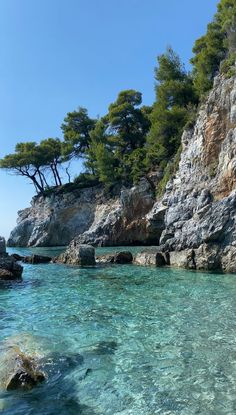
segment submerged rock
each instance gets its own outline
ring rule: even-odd
[[[2,387],[7,390],[30,389],[34,387],[38,384],[45,380],[45,374],[38,369],[37,364],[34,359],[30,357],[25,355],[18,347],[10,347],[0,351],[0,383]]]
[[[62,254],[53,260],[53,262],[68,264],[75,265],[88,266],[92,266],[96,264],[95,259],[95,249],[92,245],[79,244],[75,241],[72,241],[65,253]]]

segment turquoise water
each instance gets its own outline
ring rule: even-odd
[[[165,415],[232,415],[236,413],[236,276],[189,272],[178,270],[146,268],[129,265],[91,268],[79,268],[53,264],[48,265],[24,265],[23,282],[0,286],[0,341],[17,344],[26,352],[38,356],[48,376],[46,382],[29,392],[0,392],[0,413],[6,415],[146,415],[160,414]],[[52,251],[55,255],[59,250],[37,249],[37,252],[47,254]],[[13,249],[20,253],[30,251]]]

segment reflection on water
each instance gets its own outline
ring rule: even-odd
[[[30,392],[10,393],[0,391],[0,414],[9,415],[96,415],[173,415],[232,415],[236,413],[236,276],[189,272],[178,270],[148,268],[126,265],[89,268],[79,268],[53,264],[32,265],[25,264],[22,284],[2,287],[0,291],[0,342],[15,342],[26,352],[37,356],[48,375],[47,381]],[[55,250],[38,249],[37,253],[55,255]],[[30,251],[12,249],[12,251],[25,254]]]

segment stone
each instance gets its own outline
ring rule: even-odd
[[[97,257],[96,260],[96,262],[101,264],[104,263],[108,263],[125,264],[132,263],[133,259],[133,256],[131,252],[127,251],[120,251],[122,252],[117,252],[113,254],[102,255]]]
[[[95,259],[95,249],[92,245],[78,244],[74,239],[69,246],[65,253],[61,254],[60,256],[53,260],[53,262],[55,262],[74,265],[87,266],[92,266],[96,264]]]
[[[31,256],[27,256],[23,258],[23,262],[25,263],[36,264],[45,263],[49,263],[52,259],[51,257],[39,255],[34,254]]]
[[[236,273],[236,247],[234,246],[228,246],[223,250],[221,258],[221,267],[224,272],[231,273]]]
[[[45,380],[45,374],[39,370],[36,361],[32,358],[26,355],[17,347],[10,347],[0,351],[0,386],[8,391],[13,390],[27,390],[31,389],[40,383]]]
[[[221,255],[220,251],[219,246],[212,244],[208,244],[204,243],[198,248],[194,250],[194,258],[195,266],[197,270],[209,270],[207,271],[221,270]]]
[[[0,280],[8,280],[21,279],[23,271],[23,267],[19,264],[10,256],[9,257],[6,253],[6,256],[0,256]]]
[[[132,263],[133,259],[133,256],[131,252],[127,251],[120,251],[122,252],[115,253],[114,258],[114,263],[121,264],[123,264]]]
[[[11,257],[16,261],[21,261],[25,258],[24,257],[18,254],[14,253],[10,255],[12,256]]]
[[[192,249],[188,249],[186,250],[178,251],[174,251],[169,253],[170,259],[170,266],[187,269],[194,269],[196,268],[194,260],[194,252]]]
[[[167,262],[164,254],[160,252],[152,252],[144,251],[142,252],[137,254],[134,259],[134,264],[139,265],[147,266],[151,265],[156,266],[163,266],[167,264]]]

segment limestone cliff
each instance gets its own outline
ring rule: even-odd
[[[32,203],[32,207],[19,213],[18,225],[12,233],[8,244],[21,246],[58,245],[68,244],[75,235],[78,243],[89,243],[100,245],[160,244],[165,251],[182,251],[186,249],[199,249],[205,252],[213,246],[217,256],[220,250],[223,264],[226,257],[232,259],[233,251],[236,241],[235,217],[236,211],[236,78],[227,79],[219,75],[215,80],[213,89],[201,107],[194,128],[185,131],[182,138],[182,152],[178,171],[168,184],[163,198],[158,200],[155,196],[155,181],[149,178],[141,180],[140,184],[130,189],[122,189],[119,195],[110,199],[99,186],[66,194],[35,198]]]
[[[153,183],[143,178],[138,185],[128,189],[124,188],[113,197],[107,195],[101,186],[64,193],[52,194],[48,196],[35,197],[32,201],[31,207],[19,212],[17,226],[12,232],[8,241],[8,246],[48,246],[67,245],[76,235],[82,243],[89,243],[102,246],[158,243],[161,232],[163,229],[163,220],[157,225],[154,232],[146,218],[146,214],[150,211],[155,202]]]

